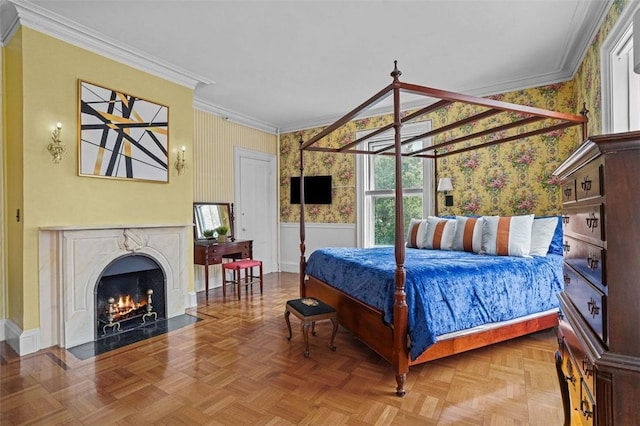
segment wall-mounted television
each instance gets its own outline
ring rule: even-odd
[[[305,194],[305,204],[332,204],[332,175],[327,175],[325,176],[305,176],[304,186]],[[300,204],[300,177],[290,177],[290,204]]]

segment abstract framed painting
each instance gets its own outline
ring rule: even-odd
[[[78,84],[79,102],[79,176],[85,176],[159,182],[168,182],[169,107],[122,92],[79,80]]]

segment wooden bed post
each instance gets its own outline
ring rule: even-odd
[[[394,61],[394,69],[391,73],[393,80],[393,89],[395,144],[396,153],[395,160],[395,173],[396,177],[395,190],[395,248],[396,268],[395,272],[394,315],[392,362],[395,369],[397,386],[396,391],[397,396],[403,396],[407,393],[404,387],[409,362],[407,330],[408,312],[404,288],[406,279],[406,273],[404,268],[405,252],[403,197],[402,172],[403,155],[399,155],[402,150],[401,131],[402,123],[400,113],[400,89],[398,83],[398,79],[401,74],[397,67],[397,61]]]
[[[437,158],[437,154],[438,153],[434,152],[433,165],[434,163],[434,171],[433,175],[435,180],[433,183],[434,205],[434,212],[435,216],[439,216],[439,204],[437,188],[438,184],[438,173]]]
[[[580,113],[585,119],[585,121],[581,124],[582,134],[582,141],[584,141],[588,139],[588,115],[589,111],[586,107],[586,102],[583,102],[583,107]]]
[[[304,281],[306,265],[305,250],[306,250],[305,241],[305,211],[304,188],[304,151],[302,148],[303,142],[302,137],[299,142],[300,144],[300,278],[300,296],[305,298],[305,288]]]

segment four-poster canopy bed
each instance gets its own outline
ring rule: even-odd
[[[456,276],[458,269],[447,269],[453,252],[440,251],[434,259],[423,259],[419,257],[432,250],[418,250],[406,247],[402,196],[395,196],[395,241],[393,249],[388,248],[386,253],[370,254],[363,248],[346,256],[364,260],[371,255],[370,265],[355,269],[355,280],[346,274],[355,265],[337,266],[326,259],[316,260],[311,272],[308,267],[318,251],[314,252],[307,263],[305,256],[305,222],[304,197],[300,197],[300,293],[302,297],[315,297],[337,308],[339,322],[392,365],[395,371],[397,385],[396,394],[402,397],[406,392],[404,385],[409,366],[425,362],[549,328],[557,325],[557,301],[555,294],[562,279],[561,265],[562,252],[539,258],[550,265],[533,264],[533,271],[548,268],[546,281],[553,281],[553,286],[537,292],[546,296],[541,313],[520,316],[516,319],[482,327],[470,327],[470,331],[432,335],[427,332],[426,343],[418,340],[424,338],[411,327],[426,328],[417,324],[416,317],[429,316],[424,313],[414,313],[415,298],[424,296],[413,288],[414,272],[428,264],[430,269],[424,272],[429,275]],[[534,136],[582,124],[582,137],[586,138],[586,111],[580,116],[465,95],[399,81],[400,72],[395,62],[392,83],[310,139],[300,142],[300,176],[304,177],[304,151],[339,153],[385,155],[395,157],[395,194],[402,194],[402,158],[409,157],[433,159],[437,176],[437,160],[442,157]],[[324,146],[318,143],[390,94],[393,101],[393,122],[343,146]],[[404,140],[401,133],[402,125],[455,103],[472,106],[476,110],[467,117]],[[447,140],[410,152],[403,152],[403,146],[420,139],[449,134],[467,124],[479,121],[487,123],[485,129],[469,134],[459,132]],[[436,101],[411,113],[401,114],[400,92],[424,96]],[[386,307],[344,288],[337,281],[358,281],[388,303]],[[393,144],[370,152],[362,142],[385,132],[393,132]],[[497,256],[479,256],[475,253],[458,252],[491,263],[498,257],[509,258],[508,262],[525,262],[523,257]],[[510,275],[502,268],[486,274],[483,269],[480,279],[486,281]],[[385,256],[395,265],[382,272]],[[554,239],[562,239],[562,225],[558,225]],[[405,289],[408,273],[411,279],[411,287]],[[304,179],[301,178],[300,193],[304,194]],[[436,323],[443,311],[436,310]],[[467,265],[472,264],[466,258],[462,261]],[[411,251],[410,259],[406,258],[407,250]],[[556,309],[549,309],[548,302]]]

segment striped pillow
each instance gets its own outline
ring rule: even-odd
[[[445,219],[432,216],[427,217],[427,230],[424,243],[424,248],[433,249],[452,250],[456,227],[456,219]]]
[[[423,244],[427,228],[427,219],[416,219],[412,218],[410,222],[408,233],[406,241],[406,246],[412,248],[424,248]]]
[[[453,245],[453,250],[479,253],[481,248],[482,236],[482,225],[483,219],[480,217],[474,217],[456,216],[456,228]]]
[[[531,234],[534,215],[525,215],[508,217],[494,216],[483,216],[482,233],[481,254],[505,256],[517,256],[524,257],[529,255],[531,243]]]

